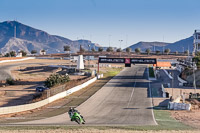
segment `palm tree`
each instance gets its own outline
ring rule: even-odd
[[[126,52],[130,53],[131,52],[131,48],[129,47],[130,48],[126,48]]]
[[[70,46],[65,46],[63,47],[65,52],[66,50],[67,52],[71,51],[70,48]]]
[[[31,53],[32,54],[36,54],[38,52],[36,50],[32,50]]]
[[[10,54],[11,58],[12,57],[16,56],[16,52],[15,51],[11,51]]]
[[[137,54],[140,54],[141,50],[140,48],[136,48],[135,51]]]
[[[91,51],[94,52],[96,51],[95,48],[92,48]]]
[[[159,49],[158,51],[157,49],[156,54],[159,55],[160,53]]]
[[[99,47],[98,50],[99,52],[103,52],[103,48],[101,47]]]
[[[122,50],[123,49],[119,48],[115,51],[117,52],[121,52]]]
[[[165,49],[164,52],[165,53],[168,55],[170,53],[170,49],[168,48],[169,49]]]
[[[85,52],[85,49],[81,47],[83,46],[80,45],[80,52]]]
[[[183,53],[186,53],[184,54],[189,56],[189,50],[187,50]]]
[[[152,50],[148,48],[147,50],[146,48],[146,53],[149,55],[151,51]]]
[[[23,50],[20,50],[20,51],[22,54],[22,56],[26,56],[27,54],[28,53]]]
[[[113,48],[112,47],[108,47],[106,51],[109,52],[113,52]]]

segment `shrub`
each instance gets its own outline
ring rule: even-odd
[[[45,82],[45,86],[49,88],[55,86],[56,85],[63,84],[69,81],[70,79],[68,75],[64,75],[64,76],[57,74],[53,74],[51,75],[47,78]]]
[[[14,81],[11,77],[6,79],[6,83],[10,85],[14,85]]]
[[[149,77],[155,77],[153,67],[149,67]]]

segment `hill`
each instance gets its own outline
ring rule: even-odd
[[[141,42],[134,44],[130,46],[129,46],[132,50],[133,52],[136,48],[140,48],[143,53],[146,49],[150,48],[152,52],[153,50],[158,51],[156,50],[160,51],[164,51],[162,50],[165,49],[169,48],[171,51],[172,52],[177,52],[175,51],[182,52],[183,52],[189,49],[190,53],[193,51],[193,36],[190,37],[185,39],[183,39],[181,40],[173,43],[159,42]]]
[[[37,50],[38,52],[43,49],[48,53],[64,53],[64,51],[63,46],[67,45],[71,47],[71,52],[75,52],[79,51],[80,47],[80,45],[86,50],[88,50],[88,47],[97,49],[100,45],[90,42],[92,41],[86,40],[77,40],[73,41],[69,39],[59,36],[55,35],[51,35],[44,31],[36,29],[18,22],[16,21],[7,21],[0,23],[0,52],[2,53],[6,53],[11,51],[12,50],[18,51],[19,50],[23,50],[29,53],[33,50]],[[15,26],[16,28],[16,38],[15,35]]]

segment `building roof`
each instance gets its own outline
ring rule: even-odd
[[[158,63],[153,65],[153,66],[160,67],[171,67],[171,63],[169,62],[156,62]]]

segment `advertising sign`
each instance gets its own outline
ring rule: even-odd
[[[157,62],[158,61],[154,58],[131,58],[131,63],[136,64],[156,64]]]
[[[123,58],[99,58],[99,63],[125,63],[125,59]]]

